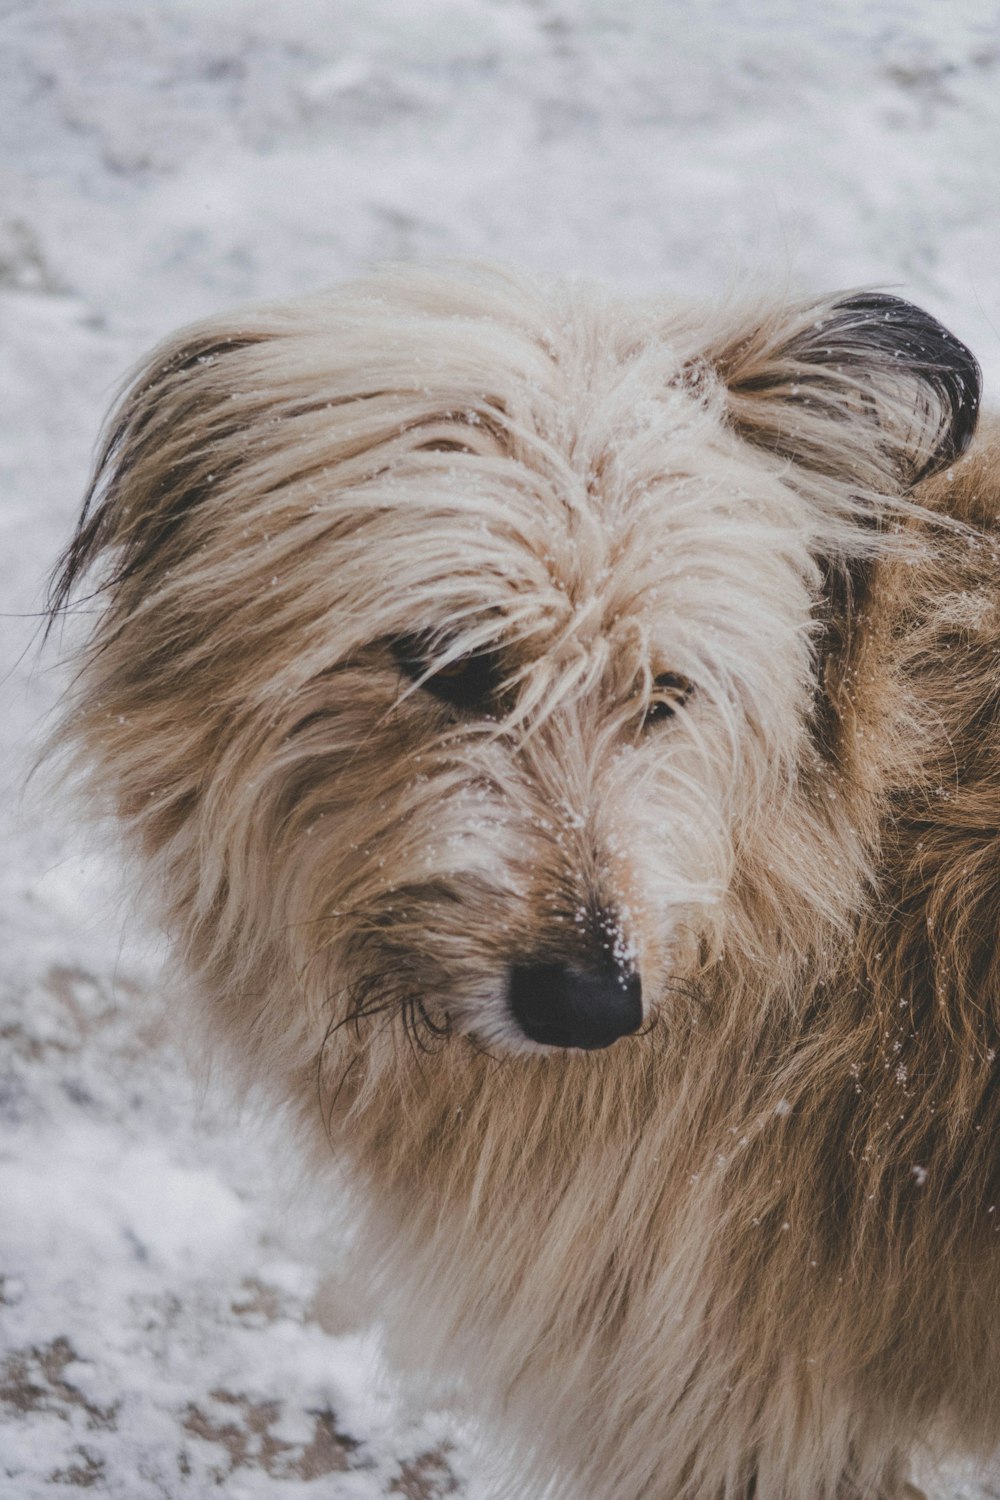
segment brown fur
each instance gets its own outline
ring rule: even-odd
[[[598,1500],[819,1500],[899,1495],[916,1446],[987,1454],[1000,1445],[1000,962],[996,949],[1000,888],[1000,433],[991,426],[959,461],[977,406],[974,361],[930,319],[888,299],[860,297],[704,313],[483,270],[444,276],[400,271],[304,304],[236,316],[187,332],[154,355],[121,402],[55,603],[97,564],[99,613],[63,734],[142,859],[200,1015],[242,1071],[292,1108],[318,1159],[334,1145],[356,1191],[364,1265],[377,1280],[404,1362],[461,1376],[486,1418],[517,1435],[517,1491]],[[576,957],[602,942],[600,913],[614,913],[616,947],[641,976],[649,1025],[602,1052],[544,1049],[518,1034],[503,997],[511,960]],[[500,676],[489,713],[456,710],[427,690],[435,671],[488,650]],[[667,670],[696,684],[666,723],[646,717]],[[400,673],[398,643],[419,639],[424,682]]]

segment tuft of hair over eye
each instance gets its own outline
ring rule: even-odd
[[[434,660],[442,655],[441,647],[419,637],[405,637],[391,643],[392,654],[399,668],[423,690],[440,701],[464,711],[491,714],[497,711],[502,693],[504,674],[498,652],[485,650],[457,656],[436,665]]]
[[[695,690],[693,683],[683,675],[675,672],[666,672],[657,675],[654,679],[651,700],[643,715],[642,728],[649,727],[672,718],[677,710],[688,702]]]

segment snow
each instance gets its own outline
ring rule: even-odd
[[[161,944],[127,914],[115,856],[79,831],[72,808],[41,777],[25,782],[65,676],[53,648],[40,652],[38,612],[46,575],[72,526],[100,419],[126,367],[171,327],[234,302],[311,290],[386,258],[483,257],[711,297],[739,281],[817,290],[872,282],[897,289],[928,307],[976,349],[993,392],[1000,374],[997,163],[1000,159],[1000,14],[981,0],[829,0],[823,7],[782,0],[341,0],[8,0],[0,5],[0,682],[0,1500],[93,1493],[130,1500],[203,1496],[478,1497],[486,1492],[460,1415],[411,1407],[379,1363],[377,1320],[337,1287],[342,1225],[327,1226],[279,1185],[290,1169],[278,1143],[216,1090],[199,1086],[159,1025]],[[951,1479],[949,1493],[976,1493],[972,1480]]]

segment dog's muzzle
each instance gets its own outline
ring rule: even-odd
[[[598,971],[589,971],[562,963],[514,964],[509,973],[508,1000],[511,1012],[527,1038],[542,1045],[590,1050],[603,1048],[638,1029],[643,1020],[640,977],[612,966]]]

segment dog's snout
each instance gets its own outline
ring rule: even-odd
[[[590,1050],[602,1048],[635,1031],[642,1022],[641,984],[638,976],[611,966],[596,973],[559,962],[512,965],[507,989],[510,1009],[527,1038],[543,1045]]]

